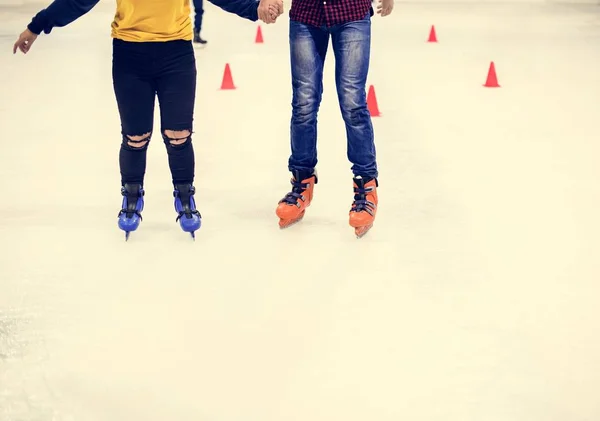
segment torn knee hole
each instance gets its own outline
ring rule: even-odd
[[[142,135],[127,135],[126,138],[128,147],[129,146],[135,148],[142,148],[146,146],[150,139],[151,135],[151,133],[150,132]]]
[[[128,146],[135,148],[142,148],[147,145],[148,141],[149,140],[139,141],[131,141],[131,140],[127,142]]]
[[[169,142],[169,144],[173,146],[177,146],[182,145],[188,141],[192,133],[188,130],[181,130],[177,131],[171,130],[164,130],[164,136],[165,140]]]

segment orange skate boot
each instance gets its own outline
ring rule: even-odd
[[[291,179],[292,189],[283,199],[279,201],[276,211],[277,216],[280,218],[279,223],[280,228],[286,228],[300,221],[304,216],[306,208],[310,206],[313,196],[314,185],[318,183],[316,173],[293,171],[293,178]]]
[[[366,179],[359,176],[354,178],[354,201],[351,209],[349,213],[349,223],[355,230],[356,237],[361,238],[372,228],[376,215],[378,203],[378,198],[377,191],[378,183],[376,179]]]

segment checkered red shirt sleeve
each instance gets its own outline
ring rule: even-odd
[[[360,20],[364,18],[369,13],[373,16],[372,0],[292,0],[292,3],[289,15],[291,20],[297,21],[305,24],[319,27],[324,25],[329,26]]]

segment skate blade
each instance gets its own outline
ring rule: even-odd
[[[366,226],[360,227],[356,227],[355,230],[355,234],[357,239],[359,239],[366,235],[373,226],[373,224],[371,224]]]
[[[280,229],[285,229],[290,227],[296,224],[302,220],[304,216],[303,214],[301,217],[294,219],[288,220],[280,219],[279,224]]]

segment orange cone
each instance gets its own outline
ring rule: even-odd
[[[436,33],[434,25],[432,25],[430,30],[429,37],[427,41],[429,43],[436,43],[438,42]]]
[[[498,81],[494,62],[492,61],[489,68],[487,78],[485,84],[482,86],[492,88],[496,88],[500,87]]]
[[[231,90],[236,89],[234,84],[230,67],[229,63],[227,63],[225,67],[224,73],[222,81],[221,90]]]
[[[263,43],[263,37],[262,32],[260,24],[257,29],[256,37],[255,39],[255,43]]]
[[[371,116],[373,117],[377,117],[381,115],[379,109],[377,100],[374,87],[372,84],[369,88],[367,98],[367,106]]]

